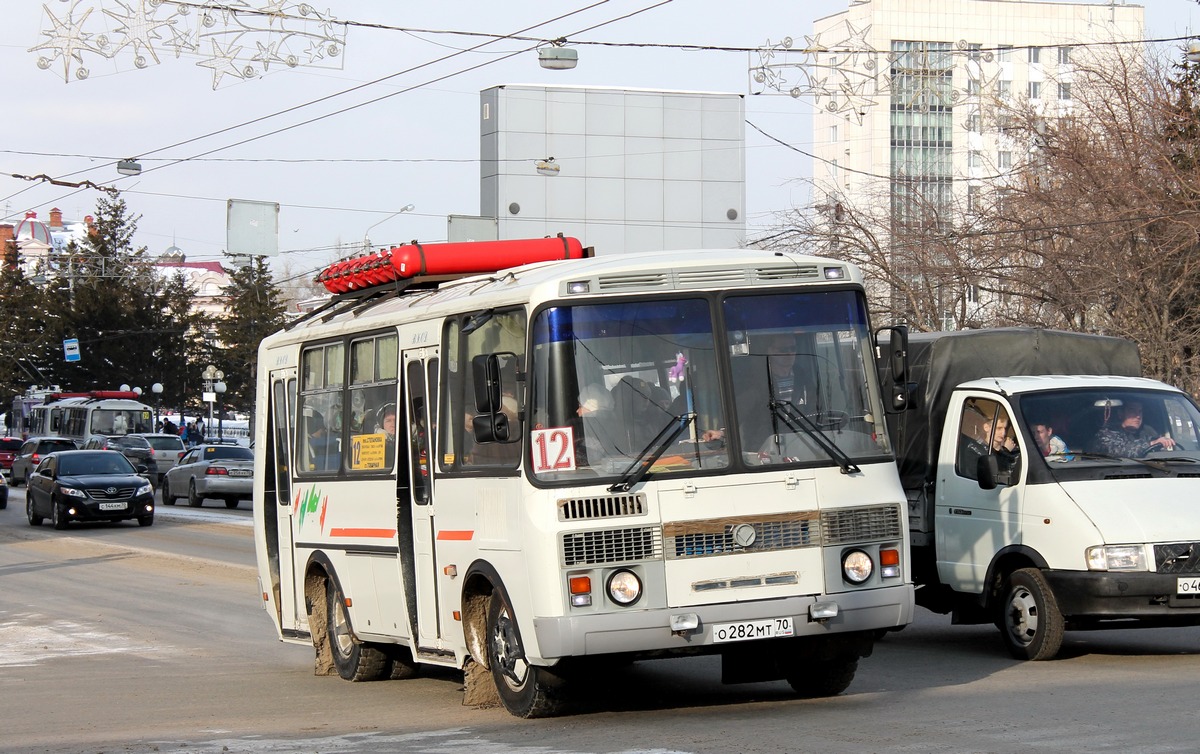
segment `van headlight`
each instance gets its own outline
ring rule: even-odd
[[[1090,547],[1086,551],[1086,559],[1089,571],[1146,571],[1143,546],[1139,545],[1103,545]]]

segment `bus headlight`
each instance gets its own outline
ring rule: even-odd
[[[870,578],[874,570],[874,565],[869,555],[861,550],[853,550],[844,554],[842,564],[844,578],[852,584],[862,584]]]
[[[620,570],[613,573],[609,578],[607,584],[607,589],[610,599],[617,604],[625,606],[634,604],[639,598],[642,592],[642,585],[636,574],[627,570]]]
[[[1089,547],[1086,551],[1086,560],[1090,571],[1142,571],[1146,570],[1142,545],[1105,545]]]

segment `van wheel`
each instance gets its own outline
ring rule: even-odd
[[[1052,591],[1040,570],[1033,568],[1023,568],[1012,573],[1006,583],[1003,600],[1000,605],[1001,615],[998,623],[1007,646],[1013,657],[1024,660],[1048,660],[1054,658],[1061,647],[1064,631],[1064,620]]]
[[[562,706],[558,692],[562,681],[545,668],[531,665],[526,659],[513,612],[501,592],[497,589],[490,598],[487,620],[487,649],[490,669],[502,703],[511,714],[523,718],[537,718],[555,715]]]
[[[332,657],[339,674],[344,679],[355,682],[380,680],[389,677],[392,671],[392,662],[383,652],[371,645],[358,642],[352,635],[343,597],[338,587],[331,583],[327,587],[327,635]]]

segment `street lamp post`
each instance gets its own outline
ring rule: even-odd
[[[164,388],[161,383],[156,382],[151,385],[151,391],[154,395],[155,399],[155,416],[154,431],[159,433],[160,429],[159,421],[160,419],[161,394],[162,395]]]
[[[217,398],[217,393],[225,393],[226,387],[223,381],[224,373],[216,368],[212,365],[208,365],[202,373],[202,378],[204,381],[204,389],[203,400],[209,404],[207,431],[211,431],[213,419],[213,408]]]
[[[410,203],[400,209],[368,227],[364,234],[363,245],[364,253],[369,253],[372,248],[369,238],[369,232],[379,225],[403,213],[412,211],[416,206]]]

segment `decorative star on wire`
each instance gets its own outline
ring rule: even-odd
[[[76,78],[85,79],[88,74],[83,58],[83,52],[103,54],[97,46],[90,42],[92,34],[83,30],[83,26],[93,9],[89,7],[76,22],[74,16],[79,0],[74,0],[67,13],[64,20],[59,20],[46,4],[42,6],[54,29],[41,33],[49,39],[41,44],[30,48],[28,52],[45,51],[50,57],[39,57],[38,64],[39,68],[48,69],[57,59],[62,61],[64,82],[69,82],[72,59],[77,63]]]
[[[212,50],[212,57],[197,63],[198,66],[209,68],[213,71],[213,89],[215,90],[224,76],[229,75],[239,79],[245,79],[243,70],[239,66],[236,59],[241,51],[241,46],[234,47],[232,42],[223,49],[218,40],[210,39]]]
[[[114,0],[126,11],[124,15],[110,10],[103,10],[103,13],[122,25],[116,29],[116,33],[124,35],[124,39],[109,55],[115,55],[125,48],[131,46],[134,53],[136,66],[142,68],[147,65],[143,52],[148,53],[157,65],[160,61],[154,48],[153,41],[163,39],[157,30],[164,26],[173,26],[172,19],[156,20],[154,15],[157,8],[147,9],[144,0],[134,8],[120,0]]]
[[[258,51],[256,55],[252,56],[250,60],[261,63],[264,72],[269,70],[269,65],[273,62],[277,62],[287,64],[287,59],[279,55],[278,51],[281,41],[273,41],[266,45],[261,42],[256,42]]]

